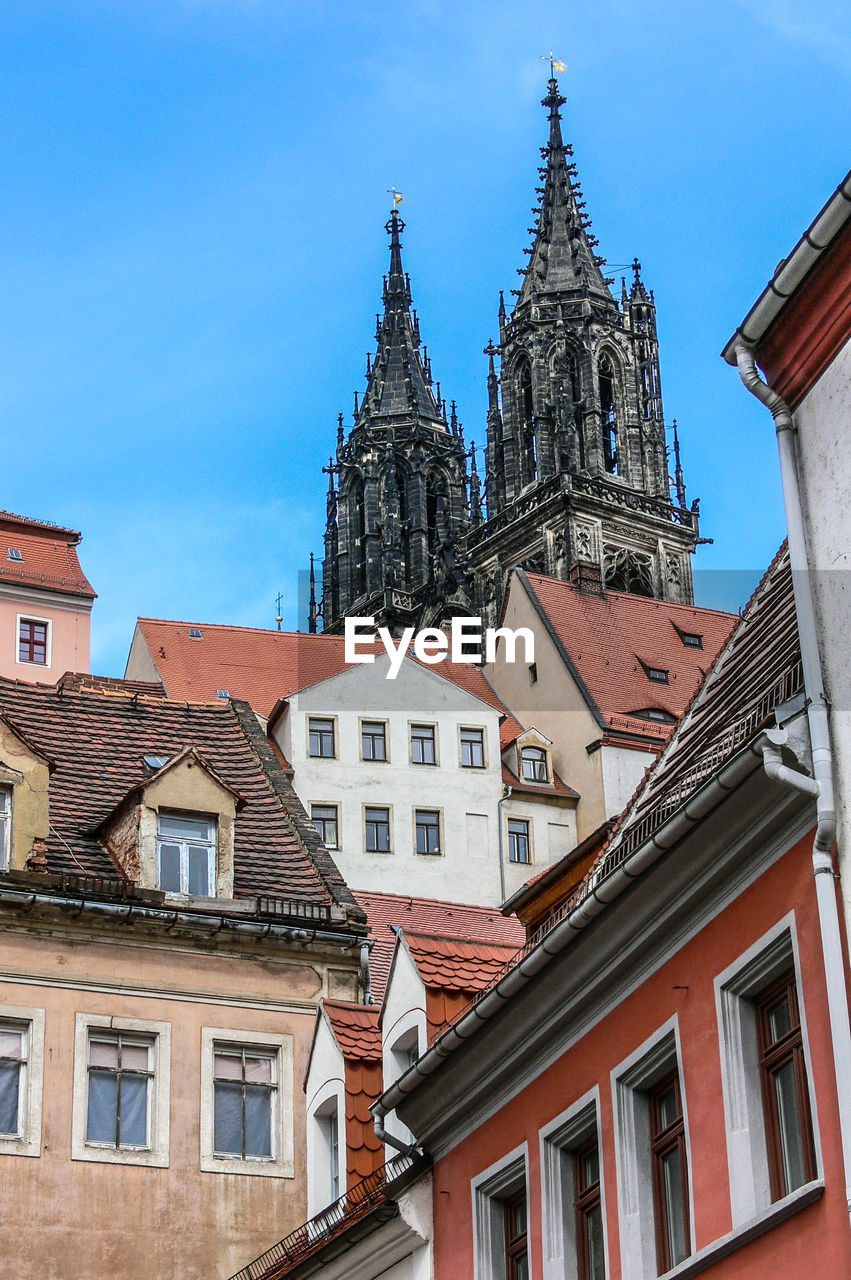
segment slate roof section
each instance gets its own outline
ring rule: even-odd
[[[0,510],[0,584],[42,587],[51,591],[85,597],[94,601],[96,593],[87,579],[79,563],[76,548],[82,539],[79,532]],[[10,548],[21,553],[21,559],[9,559]]]
[[[373,1000],[379,1005],[383,997],[395,946],[397,929],[429,936],[450,937],[465,941],[484,943],[516,949],[523,945],[526,931],[515,917],[503,917],[498,907],[489,908],[400,895],[354,890],[354,896],[366,914],[370,934],[376,940],[370,955],[370,974]]]
[[[0,679],[0,714],[54,763],[49,782],[51,831],[47,843],[47,871],[115,877],[118,869],[95,835],[98,826],[133,788],[150,779],[142,758],[150,755],[173,757],[186,748],[194,748],[224,782],[246,802],[235,824],[234,868],[236,897],[265,895],[327,906],[342,906],[352,920],[364,918],[270,748],[250,707],[236,702],[196,705],[142,696],[135,693],[34,685]]]
[[[670,737],[674,725],[648,722],[633,715],[636,711],[652,708],[665,711],[679,720],[737,622],[736,615],[609,590],[598,596],[568,582],[517,570],[518,577],[605,731],[665,741]],[[668,672],[667,684],[649,679],[648,667]],[[691,647],[683,642],[683,634],[701,636],[702,647]]]

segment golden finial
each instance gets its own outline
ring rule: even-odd
[[[552,50],[546,55],[541,55],[541,60],[550,63],[550,79],[554,78],[556,71],[560,73],[566,72],[567,68],[566,64],[555,56]]]

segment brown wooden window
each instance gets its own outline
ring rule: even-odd
[[[527,1233],[527,1204],[525,1190],[521,1190],[504,1200],[505,1275],[507,1280],[528,1280],[529,1272]]]
[[[678,1073],[674,1072],[653,1088],[649,1095],[650,1129],[658,1268],[661,1275],[685,1259],[690,1253],[689,1230],[688,1171],[681,1091]]]
[[[578,1280],[604,1280],[605,1273],[600,1173],[600,1161],[598,1141],[596,1134],[587,1144],[573,1153],[575,1198],[577,1272]]]
[[[48,623],[29,619],[20,619],[19,627],[18,661],[47,665]]]
[[[815,1157],[797,992],[794,973],[791,969],[756,1000],[757,1034],[769,1169],[772,1199],[779,1200],[815,1177]]]

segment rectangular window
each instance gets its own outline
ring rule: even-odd
[[[441,851],[440,832],[440,816],[439,811],[425,810],[415,810],[416,850],[417,854],[432,855],[440,855]]]
[[[327,1116],[330,1186],[330,1202],[332,1203],[338,1199],[340,1194],[339,1131],[337,1110],[335,1109]]]
[[[6,1024],[0,1024],[0,1136],[7,1138],[22,1137],[24,1132],[27,1059],[27,1029]]]
[[[0,787],[0,870],[6,870],[10,864],[11,840],[11,806],[12,794],[11,789]]]
[[[509,861],[514,863],[531,864],[529,832],[529,821],[524,819],[508,818],[508,843]]]
[[[18,661],[22,663],[33,663],[39,665],[47,665],[48,659],[48,636],[49,622],[20,618],[18,628]]]
[[[461,766],[467,768],[484,768],[485,764],[484,753],[484,730],[475,728],[460,728]]]
[[[324,718],[310,717],[308,722],[309,734],[309,753],[311,757],[322,758],[335,758],[335,724],[332,718]]]
[[[214,822],[205,818],[192,818],[164,813],[158,815],[158,887],[165,892],[215,897],[216,844],[216,827]]]
[[[274,1099],[277,1087],[275,1075],[276,1054],[250,1048],[216,1044],[214,1048],[214,1154],[243,1160],[256,1159],[270,1160],[274,1158],[273,1141],[273,1121]]]
[[[334,805],[312,804],[311,809],[311,819],[327,849],[336,850],[340,848],[339,837],[339,827],[338,806]]]
[[[651,1151],[657,1243],[657,1259],[660,1274],[672,1268],[689,1256],[689,1214],[685,1134],[678,1073],[674,1073],[653,1088],[649,1094]]]
[[[575,1197],[574,1201],[577,1265],[578,1280],[604,1280],[605,1274],[599,1147],[596,1132],[592,1139],[573,1154]]]
[[[505,1268],[506,1280],[529,1280],[529,1265],[527,1239],[527,1205],[525,1188],[504,1200]]]
[[[151,1039],[123,1033],[113,1033],[99,1030],[89,1032],[88,1053],[86,1143],[90,1145],[104,1145],[119,1149],[141,1149],[150,1147],[149,1127],[151,1083],[153,1076]]]
[[[646,667],[648,679],[653,682],[668,684],[669,680],[669,672],[665,669],[650,667]]]
[[[794,971],[789,970],[768,989],[760,994],[755,1002],[757,1035],[772,1200],[780,1200],[815,1177],[815,1158],[803,1044]]]
[[[361,735],[362,757],[364,761],[387,761],[386,726],[384,722],[376,721],[361,721]]]
[[[412,725],[410,730],[411,736],[411,759],[413,764],[436,765],[436,752],[435,729],[434,725]]]
[[[547,753],[544,749],[532,747],[524,747],[521,751],[522,774],[523,780],[538,783],[545,783],[549,781],[547,758]]]
[[[366,806],[365,811],[365,844],[367,852],[389,853],[391,848],[390,839],[390,814],[388,808],[382,807]]]

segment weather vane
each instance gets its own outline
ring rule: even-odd
[[[395,212],[398,205],[402,204],[403,196],[401,192],[399,192],[394,186],[386,190],[393,196],[393,212]]]
[[[546,55],[541,55],[541,60],[550,63],[550,78],[554,78],[556,70],[561,73],[566,72],[567,68],[566,64],[555,56],[552,50]]]

